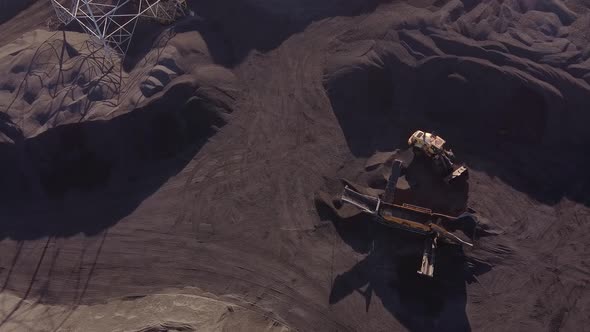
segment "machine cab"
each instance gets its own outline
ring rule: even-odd
[[[439,136],[429,133],[418,130],[413,133],[410,137],[408,141],[408,145],[412,146],[425,151],[430,154],[434,154],[439,152],[443,150],[446,141]]]

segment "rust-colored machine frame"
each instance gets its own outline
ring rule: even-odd
[[[362,211],[372,216],[377,221],[386,226],[420,234],[426,236],[425,247],[423,255],[421,268],[418,273],[431,277],[434,275],[434,254],[437,244],[438,239],[442,238],[451,243],[462,245],[473,246],[473,244],[462,239],[447,230],[443,225],[458,221],[459,219],[470,216],[469,214],[460,215],[456,217],[434,212],[430,209],[405,203],[401,204],[394,204],[393,200],[397,181],[401,173],[402,165],[401,161],[395,160],[392,166],[392,171],[388,181],[383,201],[381,198],[362,194],[346,186],[341,196],[341,201],[354,205]]]

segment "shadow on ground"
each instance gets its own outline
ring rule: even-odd
[[[324,85],[330,99],[333,111],[341,127],[351,153],[356,157],[367,158],[377,151],[390,151],[407,146],[407,139],[413,131],[420,129],[437,133],[444,137],[459,159],[472,169],[482,171],[493,177],[498,177],[516,189],[543,203],[556,204],[564,197],[590,206],[590,192],[584,189],[590,184],[590,174],[580,166],[590,163],[586,145],[574,141],[556,139],[570,136],[561,122],[563,118],[561,106],[554,99],[551,107],[543,92],[520,81],[503,76],[501,72],[485,71],[476,75],[469,66],[463,68],[453,63],[439,63],[439,67],[432,64],[425,68],[412,69],[403,65],[392,55],[392,59],[383,58],[384,65],[370,64],[361,59],[327,73]]]
[[[271,1],[264,2],[260,1],[237,0],[204,1],[198,0],[189,3],[195,13],[206,21],[209,29],[218,33],[231,49],[232,56],[228,64],[226,54],[212,54],[218,64],[237,65],[253,50],[264,52],[274,49],[293,34],[303,31],[308,25],[323,18],[341,16],[354,16],[373,11],[379,4],[389,2],[389,0],[330,0],[326,1],[306,0],[290,0],[282,2],[278,7],[275,2]],[[205,33],[204,38],[209,42],[218,42],[218,40],[210,39]]]
[[[6,113],[0,111],[0,133],[6,137],[14,142],[19,141],[23,139],[23,135],[22,131],[18,127],[10,118]]]
[[[358,253],[366,254],[365,258],[350,269],[341,273],[334,279],[329,299],[330,304],[337,303],[350,296],[360,296],[364,298],[366,312],[370,310],[373,295],[377,296],[389,312],[410,331],[470,331],[471,329],[465,310],[466,302],[466,284],[473,281],[474,277],[490,270],[490,266],[479,264],[471,264],[459,247],[450,245],[441,245],[437,250],[435,277],[431,279],[417,274],[421,260],[424,239],[418,236],[393,230],[373,221],[368,216],[360,215],[345,219],[339,219],[330,208],[320,203],[316,206],[322,220],[332,220],[338,235]]]
[[[34,0],[25,0],[21,1],[3,1],[1,4],[2,11],[0,11],[0,24],[1,24],[15,16],[34,2]]]
[[[16,240],[28,240],[46,236],[55,237],[67,237],[81,232],[89,235],[96,234],[114,224],[133,211],[141,202],[186,165],[202,146],[226,121],[225,115],[231,111],[230,106],[218,102],[214,103],[202,96],[195,96],[195,87],[190,84],[177,84],[169,89],[163,96],[146,106],[110,120],[85,122],[60,126],[17,144],[0,144],[2,188],[0,206],[2,222],[0,226],[0,238],[10,237]]]

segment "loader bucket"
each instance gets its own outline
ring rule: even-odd
[[[468,175],[468,171],[467,167],[463,166],[458,166],[460,167],[455,168],[452,173],[445,177],[444,180],[447,183],[452,183],[460,181],[464,181],[467,179]]]

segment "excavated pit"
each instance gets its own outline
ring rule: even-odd
[[[575,166],[587,162],[586,154],[570,153],[584,145],[585,136],[577,140],[571,128],[578,125],[574,122],[568,123],[568,115],[561,115],[570,105],[570,101],[556,98],[551,91],[525,81],[509,70],[499,70],[488,64],[466,60],[462,62],[452,58],[433,59],[412,67],[407,65],[396,49],[386,50],[380,54],[372,53],[362,57],[335,58],[335,67],[329,67],[324,76],[324,85],[351,152],[358,157],[367,157],[378,151],[387,151],[406,146],[407,137],[416,129],[437,132],[448,141],[447,148],[451,148],[470,167],[483,170],[500,177],[539,200],[553,203],[561,197],[560,192],[573,199],[588,202],[588,197],[576,183],[589,181],[589,175]]]

